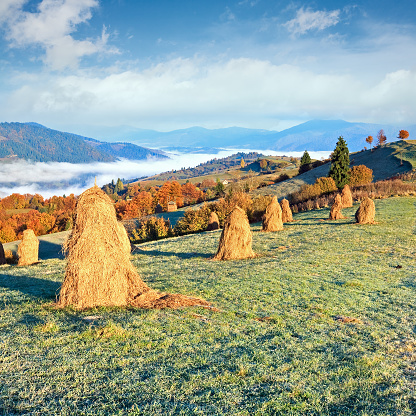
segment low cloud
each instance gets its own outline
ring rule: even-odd
[[[340,10],[334,10],[329,12],[325,11],[313,11],[309,8],[305,9],[303,7],[297,11],[295,18],[289,21],[284,25],[292,35],[302,35],[309,31],[313,30],[317,31],[321,31],[329,27],[337,25],[339,21]]]
[[[163,130],[200,125],[207,127],[239,125],[249,127],[252,120],[267,128],[271,120],[305,120],[317,118],[337,118],[355,121],[395,123],[400,122],[412,122],[416,105],[416,70],[397,70],[380,77],[375,77],[368,83],[351,74],[310,71],[294,65],[275,65],[268,61],[245,58],[233,59],[224,62],[208,63],[201,59],[177,59],[153,66],[142,71],[132,70],[106,75],[77,75],[29,79],[17,90],[11,93],[0,102],[0,109],[4,118],[16,121],[36,120],[53,128],[59,128],[56,120],[64,120],[67,125],[102,125],[104,120],[108,126],[132,125],[136,127]],[[21,120],[20,114],[26,114],[26,120]]]
[[[223,150],[216,154],[171,154],[171,160],[152,160],[140,161],[122,160],[110,163],[75,164],[52,162],[39,162],[33,163],[21,160],[16,162],[0,164],[0,198],[4,197],[13,193],[30,194],[38,193],[46,197],[57,195],[68,195],[72,193],[78,195],[88,188],[94,185],[95,176],[98,185],[102,186],[118,178],[132,179],[172,170],[177,170],[183,168],[194,167],[213,158],[222,158],[234,154],[239,151],[249,152],[250,150],[229,149],[231,150]],[[312,158],[320,159],[329,155],[329,152],[309,152]],[[266,155],[282,155],[282,152],[256,150]],[[292,156],[301,156],[303,152],[290,152]],[[64,187],[54,184],[65,183]]]

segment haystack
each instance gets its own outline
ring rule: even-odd
[[[252,249],[252,237],[250,227],[246,213],[239,207],[237,205],[225,220],[224,227],[220,238],[218,250],[214,258],[216,260],[226,260],[250,258],[256,256]]]
[[[335,220],[342,219],[346,218],[342,215],[342,210],[343,206],[342,204],[341,195],[337,194],[335,198],[334,202],[331,208],[330,213],[329,220]]]
[[[285,199],[283,199],[280,204],[281,205],[282,215],[282,222],[285,223],[289,222],[293,222],[293,218],[291,209],[289,203],[289,201]]]
[[[351,207],[353,206],[353,202],[352,195],[349,185],[345,185],[343,189],[341,194],[342,206],[344,208]]]
[[[210,231],[219,229],[219,219],[217,214],[215,213],[217,212],[212,211],[210,214],[207,227],[207,231]]]
[[[282,211],[276,196],[273,197],[270,203],[267,207],[262,219],[262,231],[270,231],[270,232],[283,230]]]
[[[367,197],[365,198],[364,198],[355,214],[355,216],[357,223],[362,224],[373,224],[376,222],[374,221],[375,215],[375,206],[374,201]]]
[[[4,249],[2,243],[0,243],[0,265],[6,264],[6,259]]]
[[[33,230],[29,229],[23,231],[23,235],[22,242],[19,244],[17,253],[19,258],[18,263],[19,266],[24,266],[33,264],[38,262],[39,241],[35,235]]]
[[[71,305],[79,310],[99,306],[125,306],[129,305],[146,308],[152,308],[177,307],[195,305],[208,306],[208,302],[195,298],[191,298],[181,295],[159,293],[149,288],[142,280],[130,260],[130,244],[124,227],[117,222],[115,209],[109,197],[98,187],[94,186],[83,193],[78,200],[76,210],[76,220],[72,232],[63,247],[67,257],[67,264],[65,276],[57,303],[59,307]]]

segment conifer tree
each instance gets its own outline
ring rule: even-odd
[[[312,162],[312,161],[308,152],[306,149],[301,159],[300,164],[299,173],[303,173],[311,169],[310,165]]]
[[[349,181],[349,151],[346,143],[342,136],[340,136],[336,145],[334,151],[331,156],[331,165],[328,176],[333,178],[338,189],[342,189]]]

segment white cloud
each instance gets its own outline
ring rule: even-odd
[[[309,8],[305,9],[303,7],[297,11],[295,18],[289,21],[284,25],[293,35],[304,34],[309,31],[314,30],[320,31],[332,26],[335,26],[339,21],[340,10],[334,10],[329,12],[323,11],[313,11]]]
[[[5,0],[7,4],[0,6],[0,12],[3,8],[6,17],[2,23],[7,26],[6,38],[13,47],[39,46],[45,50],[44,60],[52,69],[61,70],[67,67],[76,67],[82,57],[101,52],[117,53],[116,49],[107,47],[108,36],[104,27],[100,37],[94,39],[76,40],[71,36],[76,30],[77,25],[87,22],[92,16],[92,10],[98,7],[98,0],[44,0],[39,4],[36,12],[25,12],[22,8],[27,1],[19,0],[16,4]]]

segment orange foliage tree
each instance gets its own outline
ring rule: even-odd
[[[358,186],[368,184],[372,182],[373,178],[373,170],[364,165],[359,165],[357,166],[353,166],[350,170],[350,174],[349,185],[352,186]]]
[[[383,129],[382,129],[378,132],[377,137],[377,143],[380,147],[381,146],[385,144],[387,140],[387,138]]]
[[[373,136],[370,135],[365,139],[366,141],[370,146],[371,152],[372,150],[372,148]]]
[[[189,205],[194,204],[203,200],[203,192],[194,185],[189,182],[182,185],[181,190],[183,197],[183,201],[185,205]]]
[[[405,130],[400,130],[398,136],[398,138],[402,140],[406,140],[409,136],[409,132]]]

